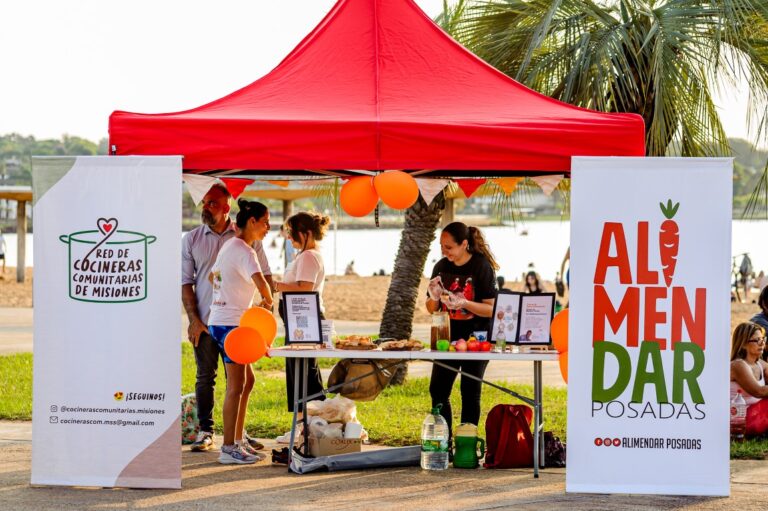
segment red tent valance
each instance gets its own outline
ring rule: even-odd
[[[184,155],[185,170],[247,169],[281,171],[303,169],[425,169],[477,171],[568,172],[572,155],[644,156],[644,127],[642,117],[631,114],[604,114],[567,105],[530,90],[486,64],[448,36],[410,0],[340,0],[323,20],[270,74],[221,99],[192,110],[163,114],[141,114],[117,111],[110,116],[110,143],[118,155]]]

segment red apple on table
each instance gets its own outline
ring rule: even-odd
[[[475,352],[480,350],[480,343],[476,340],[469,340],[467,343],[467,350],[470,351]]]
[[[460,339],[455,342],[455,348],[457,352],[463,352],[467,351],[468,348],[467,343],[464,339]]]
[[[483,341],[479,343],[480,349],[480,351],[485,352],[487,352],[491,350],[491,343],[487,341]]]

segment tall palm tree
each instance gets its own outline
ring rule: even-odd
[[[412,325],[415,308],[419,298],[417,294],[431,243],[435,238],[435,233],[445,206],[444,192],[440,192],[429,205],[420,197],[405,213],[405,222],[402,234],[380,327],[380,337],[409,338],[412,332]],[[393,377],[391,383],[396,384],[402,383],[407,373],[407,365],[401,365]]]
[[[768,3],[764,0],[585,0],[509,0],[471,1],[461,0],[444,12],[445,26],[455,38],[493,66],[537,91],[562,101],[583,107],[608,112],[630,112],[639,114],[645,119],[647,155],[679,154],[686,156],[715,156],[729,153],[728,143],[713,98],[713,92],[719,83],[731,88],[747,76],[753,114],[758,116],[759,136],[765,134],[765,111],[768,99]]]

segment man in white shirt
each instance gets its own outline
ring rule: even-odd
[[[231,194],[223,184],[216,183],[203,198],[201,218],[202,225],[185,234],[182,243],[182,301],[189,321],[188,339],[194,347],[197,369],[195,390],[201,431],[192,446],[192,451],[206,451],[213,448],[213,423],[214,391],[219,359],[222,353],[217,344],[209,334],[207,326],[213,290],[208,276],[223,243],[235,236],[235,225],[229,218]],[[262,272],[270,288],[274,288],[271,271],[261,241],[257,241],[254,246]],[[256,440],[244,435],[244,439],[257,449],[264,448]]]

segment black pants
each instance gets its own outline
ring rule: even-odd
[[[456,372],[433,364],[429,391],[433,407],[442,403],[441,415],[446,419],[449,429],[452,435],[452,412],[450,397],[453,385],[457,376]],[[462,375],[460,382],[460,390],[462,402],[461,423],[471,423],[477,425],[481,414],[480,403],[482,383]],[[465,360],[441,360],[440,362],[482,379],[489,361]]]
[[[308,395],[312,395],[323,391],[323,387],[322,377],[316,359],[307,359],[308,364],[307,387],[307,395],[303,394],[301,386],[303,374],[303,359],[294,359],[288,358],[286,361],[286,383],[288,411],[293,413],[294,409],[294,379],[297,371],[299,375],[299,399],[303,399]],[[313,399],[320,400],[325,400],[325,396],[321,395]],[[304,412],[304,406],[300,406],[299,412]]]
[[[223,355],[216,341],[207,333],[203,332],[200,335],[198,344],[194,351],[197,368],[195,390],[200,427],[201,431],[212,432],[214,423],[212,413],[214,406],[214,391],[217,374],[219,357]]]
[[[303,379],[303,359],[298,359],[286,358],[286,377],[287,405],[289,413],[294,411],[294,381],[297,371],[299,375],[299,399],[303,399],[308,395],[312,395],[322,392],[323,388],[322,376],[315,358],[306,359],[308,364],[307,381],[307,394],[304,394],[301,387]],[[279,303],[279,313],[285,326],[286,324],[284,310],[284,303],[282,298]],[[314,400],[325,400],[325,395],[321,395]],[[300,406],[299,412],[304,412],[304,406]],[[321,313],[321,319],[325,319],[323,315]]]

